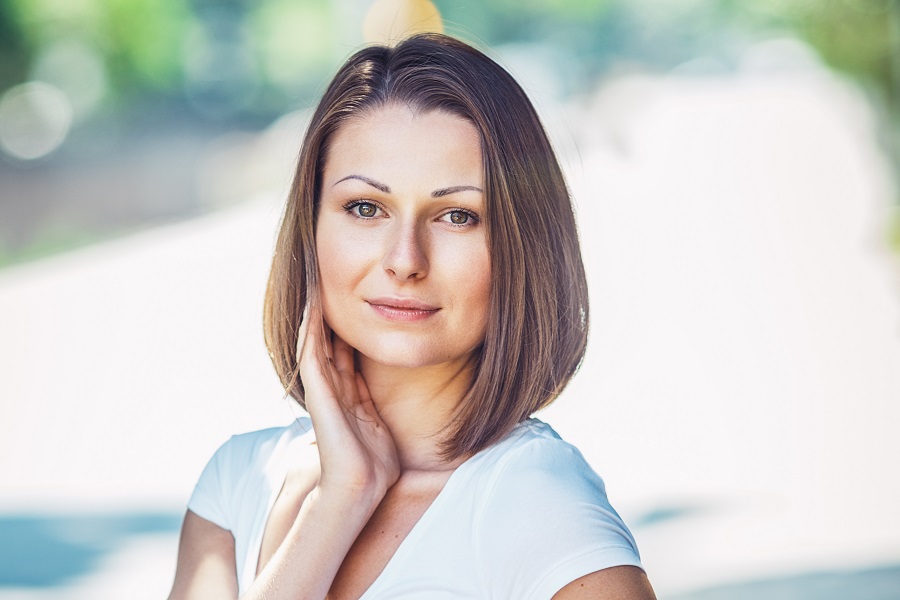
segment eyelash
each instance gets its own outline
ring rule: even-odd
[[[362,205],[368,205],[372,206],[377,210],[383,211],[384,209],[376,202],[369,200],[359,199],[355,199],[346,203],[342,206],[343,210],[356,219],[365,220],[374,219],[375,215],[368,217],[363,216],[354,210]],[[461,208],[453,208],[442,215],[442,218],[455,213],[465,214],[468,219],[466,223],[457,224],[447,220],[447,224],[457,228],[465,228],[478,224],[481,220],[476,214],[469,210]]]
[[[379,204],[369,200],[356,199],[345,203],[342,207],[345,212],[356,218],[366,220],[375,217],[364,217],[353,210],[363,205],[369,205],[375,207],[376,210],[383,210]]]

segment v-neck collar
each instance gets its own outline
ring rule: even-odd
[[[394,572],[401,568],[404,561],[420,539],[426,534],[430,524],[438,517],[443,506],[449,502],[465,473],[477,459],[510,439],[516,431],[530,420],[526,420],[519,424],[500,442],[471,456],[456,467],[434,499],[399,545],[384,567],[358,600],[372,600],[381,590]],[[269,489],[266,509],[262,516],[261,524],[257,524],[256,530],[247,557],[243,572],[248,589],[255,579],[263,535],[275,502],[284,484],[288,469],[286,458],[286,448],[300,438],[304,439],[302,443],[311,443],[315,441],[315,434],[308,419],[302,425],[299,419],[289,426],[289,430],[297,427],[301,430],[294,436],[282,435],[273,454],[274,459],[267,470]]]
[[[458,482],[476,454],[464,461],[454,469],[438,493],[399,545],[382,570],[358,600],[369,600],[375,597],[384,585],[383,581],[390,581],[391,573],[401,568],[408,555],[417,547],[417,542],[427,533],[430,524],[438,518],[444,505],[451,501],[455,488],[458,487]]]

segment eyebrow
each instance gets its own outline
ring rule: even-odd
[[[466,185],[458,185],[440,189],[433,191],[431,195],[432,197],[436,198],[452,194],[463,191],[475,191],[480,193],[484,193],[482,189],[476,186]]]
[[[385,184],[377,181],[365,176],[356,174],[351,174],[337,181],[332,187],[337,185],[342,182],[355,179],[361,181],[378,190],[384,193],[391,193],[391,188]],[[468,185],[460,185],[456,186],[452,186],[435,190],[431,194],[432,197],[437,198],[464,191],[475,191],[483,194],[483,189],[476,186]]]
[[[342,182],[354,179],[359,180],[385,193],[390,193],[391,191],[390,187],[385,184],[376,181],[363,175],[351,174],[335,182],[332,187],[337,185]]]

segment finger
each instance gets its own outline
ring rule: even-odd
[[[321,347],[324,353],[324,356],[329,363],[333,362],[334,357],[332,339],[333,331],[328,324],[324,317],[324,313],[319,309],[317,322],[319,326],[319,339],[325,342]]]
[[[357,372],[355,378],[356,387],[359,401],[357,414],[361,409],[363,417],[367,420],[373,421],[377,424],[381,424],[382,420],[373,401],[369,390],[364,378],[361,373]]]
[[[334,363],[335,367],[341,375],[351,379],[350,384],[355,373],[354,358],[354,349],[335,333],[332,336],[332,347],[334,355]]]
[[[311,302],[304,311],[304,315],[299,333],[303,337],[298,339],[299,354],[298,361],[300,376],[302,382],[307,392],[307,408],[309,409],[310,399],[324,394],[331,395],[335,392],[334,374],[327,355],[331,345],[323,343],[324,327],[321,310]]]
[[[317,365],[323,373],[327,372],[327,364],[330,359],[330,344],[323,343],[323,340],[329,339],[325,336],[325,327],[321,310],[311,301],[305,308],[298,333],[297,348],[297,360],[302,372],[305,366]]]
[[[298,364],[301,362],[308,335],[309,323],[309,305],[307,304],[302,314],[297,339],[295,353],[295,358]]]
[[[298,334],[297,347],[297,357],[298,363],[310,359],[314,358],[322,346],[323,328],[321,324],[322,318],[321,310],[311,302],[307,304],[304,310]]]
[[[355,376],[358,396],[360,400],[360,403],[365,405],[372,404],[372,399],[366,383],[361,373],[357,372]]]

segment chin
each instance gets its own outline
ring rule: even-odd
[[[384,339],[376,341],[361,341],[358,346],[351,343],[365,359],[384,366],[408,369],[435,366],[447,363],[468,362],[472,357],[475,351],[470,347],[461,348],[455,351],[440,342],[436,343],[433,338],[426,341],[414,340],[406,340],[401,343],[397,340]]]
[[[417,348],[378,347],[367,351],[357,350],[360,354],[368,360],[386,366],[400,368],[416,368],[436,365],[451,361],[454,357],[443,352],[430,351]]]

